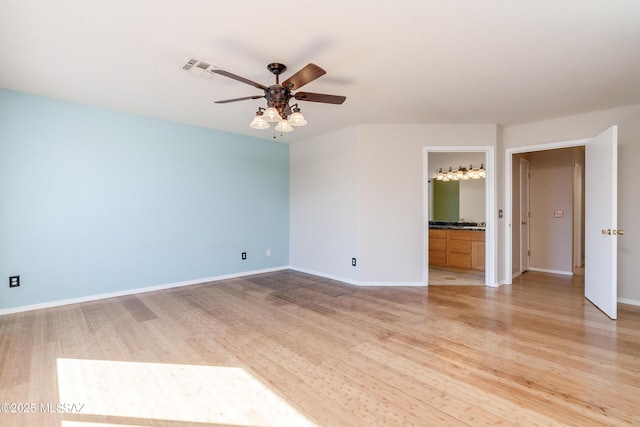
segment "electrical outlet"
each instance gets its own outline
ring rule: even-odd
[[[13,288],[14,287],[19,287],[20,285],[20,276],[10,276],[9,279],[9,287]]]
[[[356,264],[356,258],[352,258],[352,266],[354,266],[355,268]]]
[[[242,252],[241,256],[242,258],[242,260],[246,260],[247,258],[247,254],[246,252]]]
[[[271,256],[271,252],[270,249],[267,249],[266,252],[266,256],[269,257]]]

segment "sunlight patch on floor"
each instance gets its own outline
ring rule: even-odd
[[[141,425],[123,424],[118,423],[118,424],[103,423],[85,422],[69,421],[63,420],[61,423],[61,427],[145,427]]]
[[[485,275],[483,271],[465,270],[441,267],[429,266],[429,286],[437,286],[444,285],[453,286],[457,285],[466,286],[485,286]]]
[[[243,368],[218,366],[168,364],[95,360],[70,359],[58,358],[57,362],[59,394],[60,402],[72,402],[84,404],[82,414],[191,422],[224,424],[242,426],[272,426],[285,425],[308,426],[315,425],[294,408]],[[70,427],[75,427],[81,424],[65,422]],[[101,426],[101,422],[83,425]]]

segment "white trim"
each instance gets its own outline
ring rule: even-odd
[[[352,285],[364,287],[365,286],[388,287],[423,287],[426,285],[422,282],[363,282],[332,275],[327,274],[315,271],[297,267],[289,266],[288,268],[292,270],[316,276],[338,281]]]
[[[570,148],[578,146],[585,146],[591,138],[584,138],[580,139],[570,140],[541,144],[531,145],[529,146],[517,147],[506,149],[506,151],[513,154],[533,152],[540,151],[565,148]]]
[[[528,271],[532,271],[539,272],[555,274],[562,275],[573,276],[574,274],[573,272],[569,271],[555,270],[549,269],[545,269],[533,267],[529,267]]]
[[[512,201],[513,184],[512,179],[512,163],[514,154],[540,151],[554,149],[567,148],[586,145],[590,138],[579,139],[541,144],[519,147],[505,149],[504,164],[504,192],[504,213],[506,221],[505,225],[504,242],[504,269],[505,284],[512,284],[513,269],[512,260],[513,256],[512,229],[513,216]]]
[[[428,156],[429,152],[484,152],[485,156],[485,165],[487,172],[485,189],[486,193],[485,198],[485,220],[486,224],[485,233],[485,285],[491,287],[500,287],[504,282],[497,283],[497,216],[496,187],[497,183],[496,176],[497,169],[496,150],[494,146],[424,146],[423,149],[423,212],[423,223],[428,231],[428,213],[427,202],[428,198],[426,195],[428,191]],[[427,261],[428,247],[428,233],[423,232],[423,271],[424,285],[428,287],[428,265]]]
[[[530,258],[529,254],[531,237],[530,234],[530,219],[529,215],[530,209],[530,181],[529,177],[530,173],[530,162],[524,158],[520,158],[519,165],[519,210],[520,216],[516,224],[519,229],[520,248],[519,255],[520,262],[519,263],[520,271],[526,271],[530,265]],[[523,229],[520,224],[523,219],[523,195],[526,202],[526,211],[524,214],[524,218],[527,223],[526,234]],[[526,178],[523,186],[523,165],[526,173]],[[526,235],[526,248],[523,245],[523,236]],[[523,256],[523,252],[526,249],[526,256]]]
[[[355,280],[328,274],[316,271],[298,267],[292,266],[287,267],[292,270],[307,274],[325,278],[342,282],[353,285],[358,285],[358,282]]]
[[[625,298],[618,298],[617,301],[619,303],[627,304],[629,305],[640,306],[640,300],[631,299]]]
[[[4,315],[67,305],[117,297],[180,287],[206,283],[258,274],[278,271],[287,269],[287,266],[264,269],[244,272],[212,277],[172,283],[141,288],[131,289],[107,293],[91,295],[82,297],[21,306],[4,309],[0,309],[0,316]]]

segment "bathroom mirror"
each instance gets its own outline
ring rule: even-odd
[[[486,222],[485,213],[485,191],[486,179],[475,179],[452,181],[439,181],[434,178],[441,167],[445,172],[451,167],[455,170],[460,166],[468,167],[473,164],[476,169],[484,160],[484,153],[477,153],[444,152],[440,153],[430,153],[428,162],[429,166],[429,221],[448,221],[455,222],[460,221],[481,223]]]

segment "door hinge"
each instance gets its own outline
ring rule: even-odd
[[[531,255],[530,250],[527,251],[527,252],[528,257],[529,256]]]

